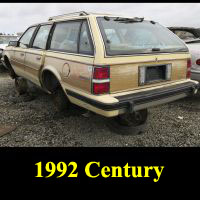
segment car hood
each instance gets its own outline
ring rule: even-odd
[[[9,44],[0,44],[0,49],[5,49],[5,47]]]

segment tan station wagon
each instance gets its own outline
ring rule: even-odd
[[[144,124],[147,118],[147,109],[150,107],[174,101],[196,93],[198,89],[198,82],[190,80],[190,72],[191,64],[190,55],[185,44],[170,31],[156,22],[146,20],[142,18],[125,17],[106,14],[95,14],[84,12],[78,12],[52,17],[47,22],[33,25],[28,28],[17,42],[11,42],[4,52],[2,60],[6,65],[9,70],[11,76],[15,81],[17,90],[21,94],[26,91],[26,80],[29,80],[42,88],[47,92],[53,95],[55,104],[59,110],[64,110],[74,104],[85,109],[104,116],[112,118],[113,127],[122,128],[122,130]]]

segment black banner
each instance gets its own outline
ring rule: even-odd
[[[0,173],[1,181],[5,183],[18,183],[20,182],[28,184],[48,184],[52,183],[73,184],[100,183],[111,184],[152,184],[156,185],[165,184],[191,184],[200,178],[199,171],[199,148],[0,148]]]

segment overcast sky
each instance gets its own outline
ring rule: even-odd
[[[189,26],[200,27],[200,3],[140,3],[78,3],[72,4],[74,3],[0,3],[0,32],[10,33],[23,32],[29,26],[36,23],[47,21],[50,16],[58,15],[70,12],[81,11],[110,13],[125,15],[135,16],[140,17],[146,17],[162,24],[166,26]]]

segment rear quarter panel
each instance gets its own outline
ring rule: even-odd
[[[63,84],[62,86],[67,89],[67,86],[72,87],[75,89],[85,91],[86,93],[90,93],[91,87],[91,83],[92,67],[94,59],[93,57],[81,56],[77,55],[73,55],[62,53],[58,53],[47,51],[46,54],[45,59],[44,66],[43,70],[48,67],[48,69],[56,70],[60,79],[61,84]]]

